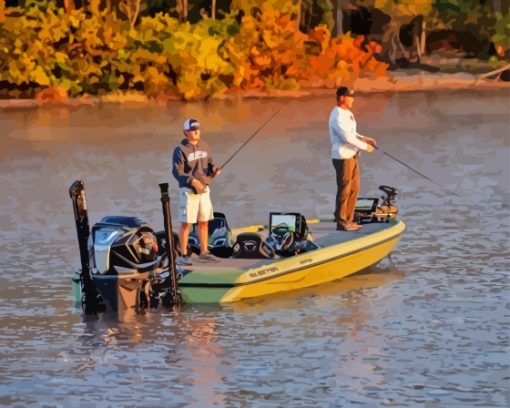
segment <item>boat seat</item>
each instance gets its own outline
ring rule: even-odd
[[[245,258],[249,259],[256,258],[263,258],[272,259],[275,255],[274,249],[268,245],[264,238],[260,234],[254,233],[242,233],[237,236],[235,244],[233,246],[233,252],[232,256],[235,258]]]

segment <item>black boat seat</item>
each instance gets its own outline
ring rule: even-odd
[[[237,258],[253,259],[262,258],[266,258],[270,259],[275,257],[275,252],[273,248],[267,244],[264,238],[260,235],[256,233],[242,233],[237,236],[236,241],[232,248],[233,248],[232,257]]]

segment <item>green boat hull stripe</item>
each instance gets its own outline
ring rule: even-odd
[[[402,232],[391,237],[373,244],[360,248],[356,249],[344,254],[310,265],[304,266],[289,270],[280,272],[282,273],[272,275],[268,277],[262,277],[248,282],[234,283],[179,283],[178,285],[179,287],[212,288],[230,288],[242,286],[249,285],[267,280],[270,280],[283,275],[294,273],[300,271],[304,269],[308,269],[313,266],[318,266],[339,259],[343,258],[355,253],[377,246],[394,239],[400,237],[402,234]]]
[[[245,283],[238,284],[232,283],[179,283],[178,286],[181,287],[194,287],[198,288],[202,287],[217,288],[233,288],[233,287],[245,285]]]

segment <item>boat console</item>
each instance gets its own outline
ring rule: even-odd
[[[233,248],[233,258],[272,258],[276,255],[284,257],[288,257],[313,250],[319,248],[311,239],[311,235],[308,228],[305,217],[301,214],[296,212],[271,212],[269,217],[268,232],[267,239],[257,233],[243,233],[238,236]]]

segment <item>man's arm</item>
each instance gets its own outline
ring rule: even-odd
[[[209,151],[208,164],[208,175],[211,175],[209,176],[214,177],[220,174],[221,172],[221,167],[217,165],[214,164],[210,153]]]
[[[172,164],[172,173],[174,177],[179,183],[179,185],[183,184],[191,188],[193,179],[190,168],[187,172],[186,167],[187,161],[181,149],[178,147],[173,151]]]
[[[368,144],[373,145],[371,146],[376,146],[377,144],[376,140],[367,136],[362,135],[358,133],[356,133],[356,136],[360,139]]]

